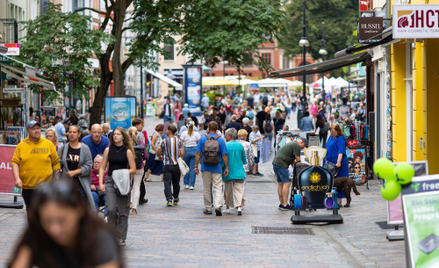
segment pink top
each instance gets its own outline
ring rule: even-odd
[[[310,113],[315,116],[316,114],[317,116],[318,110],[318,105],[312,105],[310,108]]]
[[[93,170],[92,169],[91,176],[91,185],[95,185],[97,189],[98,187],[99,189],[99,174]],[[108,172],[107,170],[104,174],[103,184],[104,182],[105,184],[105,176],[106,176]]]

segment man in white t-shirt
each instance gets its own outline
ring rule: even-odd
[[[208,98],[206,93],[205,92],[203,99],[202,97],[201,102],[203,109],[203,111],[207,111],[209,107],[210,100],[209,96]]]
[[[258,92],[256,92],[253,97],[254,101],[254,105],[255,107],[259,105],[260,101],[260,96]]]

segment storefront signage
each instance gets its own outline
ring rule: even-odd
[[[170,78],[183,78],[184,74],[184,69],[164,69],[164,75]]]
[[[0,194],[5,194],[20,195],[20,189],[15,187],[15,181],[12,172],[11,160],[14,154],[16,146],[12,145],[8,145],[2,144],[0,147],[2,152],[0,155]],[[4,137],[8,137],[5,134]]]
[[[359,27],[358,32],[360,41],[361,40],[366,40],[370,42],[375,42],[381,40],[382,38],[380,34],[383,30],[383,18],[381,17],[360,17],[359,20]]]
[[[1,45],[8,47],[8,50],[5,55],[10,56],[16,56],[20,55],[20,48],[18,43],[11,43],[9,44],[0,44]]]
[[[393,39],[404,38],[408,38],[412,39],[417,38],[439,38],[439,5],[432,5],[430,4],[426,5],[393,5]]]
[[[410,185],[404,187],[402,193],[404,217],[404,226],[407,236],[405,240],[406,252],[408,253],[407,260],[408,267],[437,267],[439,264],[439,175],[414,177]]]
[[[25,89],[23,88],[3,88],[3,93],[24,93],[25,91]]]
[[[201,100],[201,96],[202,74],[202,65],[183,65],[185,72],[185,91],[186,101],[192,114],[196,116],[201,114],[201,110],[200,106]]]
[[[358,140],[348,140],[347,143],[348,141],[348,146],[358,146],[359,142],[358,144]]]

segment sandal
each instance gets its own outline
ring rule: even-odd
[[[132,209],[132,213],[133,215],[137,215],[138,213],[136,209]]]
[[[145,182],[151,182],[153,181],[149,178],[145,178]]]

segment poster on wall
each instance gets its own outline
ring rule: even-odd
[[[405,241],[407,260],[407,267],[415,267],[420,268],[435,267],[439,267],[439,193],[439,175],[414,177],[411,183],[402,187],[402,198],[404,221],[404,227],[406,235]]]
[[[15,186],[15,182],[14,178],[12,174],[11,160],[15,152],[16,146],[8,145],[0,145],[2,153],[0,155],[0,194],[20,195],[20,189]]]
[[[185,90],[186,102],[193,115],[201,115],[201,111],[200,107],[201,97],[202,75],[202,65],[182,65],[185,69]]]
[[[105,97],[105,113],[104,111],[105,118],[105,122],[110,123],[111,127],[113,130],[117,127],[121,127],[127,130],[131,126],[131,122],[136,116],[136,98],[131,96],[125,97]]]
[[[349,177],[353,179],[356,184],[361,184],[366,183],[366,177],[365,149],[347,149],[346,152],[348,158],[349,168]]]
[[[392,201],[388,201],[387,204],[387,221],[389,225],[396,225],[403,224],[402,205],[402,203],[401,194],[398,198]],[[409,163],[414,167],[415,173],[415,177],[428,175],[428,165],[427,161],[415,161],[413,162],[407,162]],[[400,163],[394,163],[396,165]]]

